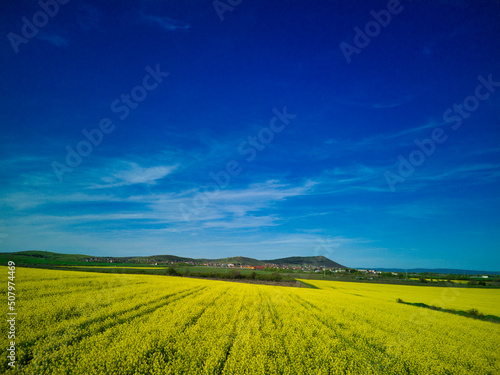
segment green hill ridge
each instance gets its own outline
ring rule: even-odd
[[[199,264],[210,263],[228,264],[229,263],[253,266],[262,266],[271,264],[281,266],[313,266],[333,268],[346,268],[346,267],[323,256],[297,257],[290,257],[266,260],[259,260],[252,258],[240,256],[216,259],[207,259],[203,258],[199,259],[169,255],[136,256],[128,257],[116,257],[112,256],[104,257],[94,256],[79,254],[71,254],[59,253],[36,250],[4,253],[0,253],[0,262],[3,263],[12,260],[21,264],[43,264],[66,265],[99,264],[107,263],[140,265],[165,262],[182,262]]]

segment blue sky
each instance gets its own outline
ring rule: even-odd
[[[397,2],[303,1],[237,2],[191,0],[172,2],[155,0],[114,2],[51,0],[45,2],[19,1],[3,5],[0,14],[1,44],[0,177],[0,251],[40,250],[115,256],[166,254],[212,258],[241,255],[260,259],[321,255],[351,267],[455,268],[500,270],[500,224],[500,15],[498,3],[482,1],[405,1]]]

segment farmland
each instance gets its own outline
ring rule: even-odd
[[[500,324],[397,303],[396,299],[462,310],[476,309],[485,314],[500,316],[500,289],[474,289],[372,284],[314,280],[306,281],[316,288],[292,288],[152,275],[111,274],[35,269],[18,267],[16,277],[17,309],[19,313],[16,330],[16,369],[10,369],[5,355],[1,356],[1,371],[7,374],[382,374],[500,374]],[[4,349],[8,347],[7,335],[2,333],[0,344]],[[2,332],[7,332],[7,322],[3,319]],[[7,267],[0,267],[2,274],[7,275]],[[6,296],[6,285],[2,285],[2,295]]]

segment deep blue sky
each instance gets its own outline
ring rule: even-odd
[[[220,0],[218,15],[212,1],[70,1],[55,8],[51,0],[48,17],[36,1],[15,1],[0,8],[1,33],[0,184],[0,251],[40,250],[115,256],[165,254],[214,258],[238,255],[267,259],[289,256],[324,255],[347,266],[500,269],[500,14],[498,2],[441,0],[429,1],[244,1],[225,12]],[[95,136],[91,151],[84,130]],[[69,150],[82,153],[81,160],[67,156]],[[358,30],[371,34],[368,41]]]

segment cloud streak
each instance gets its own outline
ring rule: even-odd
[[[141,19],[142,22],[158,27],[168,31],[172,31],[187,30],[191,28],[191,24],[177,20],[164,16],[157,16],[145,14],[142,14]]]
[[[111,172],[111,176],[102,177],[104,184],[95,185],[91,187],[97,189],[113,188],[137,184],[154,185],[158,183],[158,181],[173,173],[178,167],[178,165],[166,166],[142,167],[136,163],[132,162],[122,163],[123,167],[121,169]]]
[[[48,33],[44,31],[42,31],[38,33],[37,37],[41,40],[46,42],[56,47],[65,47],[69,45],[70,43],[68,39],[59,35],[55,34]]]

